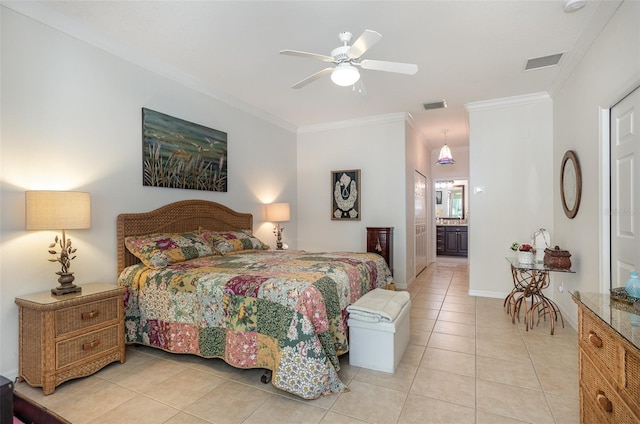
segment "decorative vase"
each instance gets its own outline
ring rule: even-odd
[[[638,277],[638,271],[630,271],[630,278],[626,281],[625,285],[625,289],[628,295],[635,298],[640,298],[640,280]]]
[[[61,272],[56,272],[57,275],[59,275],[58,282],[62,285],[67,285],[71,284],[74,280],[75,278],[72,272],[63,273]]]
[[[522,264],[533,264],[534,261],[534,257],[533,252],[529,251],[518,251],[517,254],[517,261]]]

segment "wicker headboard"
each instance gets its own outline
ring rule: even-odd
[[[240,213],[218,203],[204,200],[187,200],[169,204],[149,212],[139,213],[128,213],[117,215],[117,236],[118,276],[124,268],[140,262],[138,258],[129,252],[125,246],[125,238],[129,236],[149,234],[159,232],[184,232],[195,231],[201,228],[216,231],[244,230],[253,231],[253,216],[248,213]]]

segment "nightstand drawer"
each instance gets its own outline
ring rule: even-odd
[[[119,347],[118,335],[119,325],[109,327],[67,340],[62,342],[56,343],[56,368],[59,369],[75,362],[101,353]]]
[[[118,319],[118,302],[121,300],[117,297],[111,298],[67,308],[59,310],[55,312],[56,331],[56,337],[57,337],[109,321]]]
[[[601,364],[598,364],[606,368],[601,370],[609,380],[615,381],[616,377],[616,362],[610,359],[617,358],[617,345],[616,341],[611,333],[611,331],[605,323],[586,312],[581,308],[579,312],[582,316],[580,329],[580,347],[592,357],[598,359]]]

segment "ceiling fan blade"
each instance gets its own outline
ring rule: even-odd
[[[292,50],[285,49],[280,51],[280,54],[308,58],[319,60],[326,62],[334,62],[334,58],[330,56],[312,53],[300,51]]]
[[[363,60],[358,64],[364,69],[391,72],[412,75],[416,73],[418,69],[418,65],[414,64],[374,60]]]
[[[329,67],[317,72],[302,80],[292,86],[293,89],[299,89],[320,78],[323,76],[330,74],[333,70],[334,69],[333,67]]]
[[[365,30],[357,40],[355,41],[347,52],[347,56],[352,59],[357,59],[382,38],[382,35],[375,31],[369,30]]]

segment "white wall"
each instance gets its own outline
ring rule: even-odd
[[[513,241],[528,242],[537,228],[552,228],[553,195],[552,116],[552,102],[547,95],[533,95],[523,97],[468,104],[470,128],[470,188],[469,255],[470,275],[469,285],[471,294],[492,297],[505,297],[513,286],[509,264],[504,257],[513,255],[510,247]],[[474,194],[474,186],[484,186],[485,194]]]
[[[577,315],[575,304],[568,291],[601,292],[602,286],[607,293],[609,286],[609,265],[602,259],[610,253],[605,249],[608,236],[608,201],[606,195],[609,167],[600,163],[607,162],[608,136],[601,137],[601,132],[608,133],[608,127],[601,128],[600,109],[607,110],[636,87],[640,86],[640,1],[625,1],[583,58],[569,79],[554,98],[553,196],[555,200],[553,212],[554,217],[553,240],[570,251],[572,264],[577,274],[563,276],[565,291],[561,294],[554,290],[554,300],[573,317]],[[580,207],[575,219],[568,219],[564,214],[560,200],[559,184],[561,160],[566,150],[575,150],[582,169],[582,195]]]
[[[9,376],[17,375],[17,307],[14,303],[15,296],[49,289],[57,285],[55,272],[60,268],[48,261],[47,245],[53,240],[54,232],[25,232],[24,227],[24,191],[30,189],[70,189],[88,191],[92,196],[92,229],[67,232],[79,251],[72,267],[78,284],[101,281],[116,283],[116,215],[123,212],[147,211],[172,201],[196,198],[217,201],[237,210],[254,213],[254,229],[257,236],[273,246],[275,242],[271,225],[263,222],[263,202],[290,201],[292,208],[292,222],[287,225],[285,237],[292,247],[296,248],[296,136],[294,132],[273,124],[130,63],[2,7],[1,120],[0,198],[2,215],[0,225],[0,373]],[[228,192],[224,193],[142,187],[142,157],[141,112],[142,106],[226,132],[228,136]]]
[[[400,287],[406,287],[407,277],[406,264],[406,227],[407,223],[405,156],[405,114],[390,115],[321,126],[301,128],[298,135],[298,206],[299,210],[298,229],[298,245],[300,249],[312,251],[366,251],[366,226],[394,227],[394,279]],[[330,171],[361,169],[361,221],[341,221],[331,220],[331,201],[332,191],[330,181]]]

